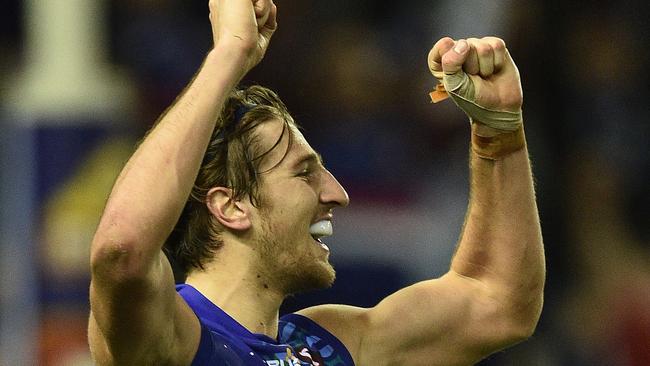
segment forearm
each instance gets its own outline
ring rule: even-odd
[[[528,153],[525,147],[494,160],[481,158],[472,150],[471,157],[471,165],[470,202],[465,224],[457,252],[452,261],[451,270],[461,275],[478,280],[488,289],[491,295],[523,321],[527,321],[532,317],[536,322],[542,303],[542,293],[545,275],[545,264],[541,232]]]
[[[185,91],[169,109],[147,136],[127,163],[115,183],[93,241],[93,254],[99,249],[109,249],[130,250],[129,246],[137,245],[137,252],[144,257],[158,252],[175,224],[189,195],[220,111],[229,93],[244,74],[237,54],[227,52],[225,48],[215,48],[208,55],[200,70]]]

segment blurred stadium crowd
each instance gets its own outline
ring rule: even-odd
[[[351,207],[339,211],[330,245],[339,280],[332,289],[289,299],[283,312],[314,303],[334,301],[368,307],[403,285],[445,273],[462,224],[467,201],[468,123],[450,101],[431,106],[427,93],[436,85],[427,68],[426,56],[434,41],[445,35],[460,37],[496,35],[505,39],[523,78],[525,123],[534,170],[547,257],[548,276],[545,307],[537,333],[531,340],[483,361],[480,365],[650,365],[650,72],[650,54],[647,41],[649,13],[641,1],[592,2],[513,0],[279,1],[279,29],[264,60],[244,81],[269,86],[280,94],[314,146],[351,195]],[[206,1],[156,0],[4,0],[0,17],[0,205],[2,212],[0,235],[0,365],[91,365],[85,339],[88,305],[88,247],[112,182],[139,139],[188,82],[212,43]]]

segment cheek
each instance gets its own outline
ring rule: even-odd
[[[296,183],[285,186],[282,192],[278,192],[274,195],[273,199],[277,208],[282,210],[284,214],[292,215],[297,211],[304,213],[305,210],[309,210],[313,211],[319,201],[317,191],[314,183],[306,182],[302,180],[296,179]]]
[[[285,201],[281,207],[276,206],[267,213],[262,213],[261,221],[264,221],[263,230],[265,235],[269,235],[278,241],[280,245],[287,245],[291,246],[297,238],[308,234],[309,220],[310,215],[306,214],[306,211],[299,206],[300,202]]]
[[[301,181],[299,185],[295,189],[296,195],[300,194],[300,199],[306,204],[312,204],[310,205],[318,204],[319,199],[318,194],[319,189],[320,185],[320,178],[316,176],[308,181]]]
[[[259,214],[262,220],[267,222],[269,230],[279,236],[302,235],[307,231],[311,221],[318,207],[319,199],[314,183],[308,182],[298,179],[294,179],[289,182],[270,182],[264,189],[260,191],[260,207]],[[276,183],[273,189],[268,189],[272,183]]]

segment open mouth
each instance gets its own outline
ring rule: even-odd
[[[323,247],[328,250],[330,249],[320,240],[324,237],[331,236],[333,232],[333,228],[332,224],[330,220],[322,220],[315,223],[310,226],[310,233],[313,239]]]

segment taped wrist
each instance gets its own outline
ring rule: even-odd
[[[501,133],[493,135],[488,135],[480,131],[480,123],[472,123],[472,134],[471,141],[472,149],[476,155],[482,158],[492,160],[498,160],[508,155],[525,147],[525,138],[522,125],[515,131]]]
[[[521,111],[514,112],[488,109],[476,103],[475,92],[475,87],[471,79],[465,72],[460,71],[453,74],[446,74],[442,72],[434,72],[434,76],[441,82],[430,95],[431,99],[435,103],[445,99],[449,96],[468,116],[471,122],[478,121],[492,128],[506,132],[510,132],[518,130],[523,124]]]

